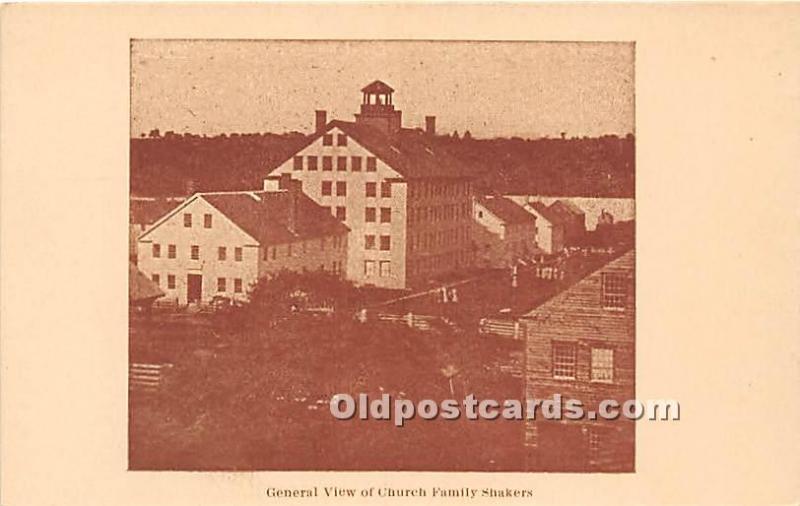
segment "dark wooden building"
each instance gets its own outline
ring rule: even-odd
[[[615,399],[621,407],[626,400],[635,399],[635,322],[634,283],[635,253],[631,250],[618,256],[521,318],[526,332],[526,398],[547,400],[559,393],[564,401],[575,398],[583,403],[583,409],[597,412],[599,402],[604,399]],[[546,420],[537,413],[536,419],[527,420],[525,442],[528,449],[528,466],[530,470],[563,471],[631,472],[634,468],[635,423],[622,417],[612,421],[600,419],[562,420]]]

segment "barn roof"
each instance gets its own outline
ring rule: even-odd
[[[525,210],[520,206],[508,198],[502,197],[497,197],[487,196],[478,198],[478,203],[487,209],[501,220],[508,224],[535,224],[536,220],[535,216]]]

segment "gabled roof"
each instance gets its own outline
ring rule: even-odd
[[[385,83],[379,80],[376,80],[364,87],[361,91],[364,93],[379,93],[377,94],[393,93],[395,90]]]
[[[498,218],[508,224],[529,224],[533,225],[537,222],[535,216],[525,210],[520,206],[511,200],[501,196],[497,197],[486,196],[477,198],[477,202],[488,210]]]
[[[164,216],[174,209],[178,204],[186,199],[183,197],[131,197],[129,203],[129,211],[130,223],[148,225],[154,223],[160,218]]]
[[[420,130],[404,128],[393,134],[385,134],[380,130],[366,125],[335,120],[330,123],[328,127],[335,127],[340,129],[399,173],[404,177],[409,179],[430,178],[465,178],[465,172],[462,163],[450,155],[442,148],[437,148],[430,137]]]
[[[554,225],[563,225],[564,223],[563,217],[558,213],[545,206],[542,202],[537,201],[528,203],[528,205],[538,213],[543,218],[549,222]]]
[[[624,273],[627,272],[633,272],[635,268],[635,249],[631,248],[620,252],[612,258],[607,260],[601,264],[595,266],[588,271],[570,280],[558,290],[542,301],[533,309],[520,317],[530,319],[547,312],[561,298],[567,296],[570,289],[582,281],[601,271],[605,272],[612,271]]]
[[[280,190],[276,191],[254,191],[198,193],[170,213],[172,216],[197,198],[201,198],[228,218],[238,227],[257,241],[261,246],[286,243],[301,240],[346,233],[349,229],[328,211],[300,191]],[[142,239],[158,227],[162,221],[143,234]]]
[[[346,233],[349,229],[328,211],[301,192],[297,192],[295,197],[292,191],[281,190],[277,191],[215,193],[201,194],[204,199],[262,245],[281,244],[303,239],[307,239]],[[295,209],[291,210],[293,197],[296,198]],[[291,215],[294,211],[293,223]]]
[[[129,303],[135,303],[149,301],[165,295],[165,293],[150,279],[144,274],[131,262],[129,262]]]
[[[569,215],[576,217],[580,217],[585,216],[585,213],[577,206],[569,200],[557,200],[550,204],[549,208],[553,210],[557,213],[564,216]]]
[[[393,134],[385,134],[381,130],[365,125],[337,120],[333,120],[321,131],[309,136],[306,142],[294,152],[274,166],[270,171],[288,161],[297,153],[312,144],[332,129],[337,128],[375,155],[406,179],[473,179],[467,172],[465,164],[449,154],[445,148],[437,147],[432,138],[419,129],[403,129]]]

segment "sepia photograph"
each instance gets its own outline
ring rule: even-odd
[[[537,419],[528,399],[576,399],[592,411],[601,400],[635,398],[634,315],[634,44],[628,43],[134,40],[131,45],[130,326],[129,468],[135,469],[192,470],[634,471],[634,425],[633,420]],[[482,417],[445,409],[468,404],[472,398]]]
[[[800,382],[797,162],[800,157],[800,5],[788,3],[236,3],[23,4],[0,4],[0,505],[200,506],[482,504],[504,505],[797,504],[800,497],[800,406],[794,404]]]
[[[133,40],[131,44],[129,467],[135,470],[325,470],[634,472],[635,441],[633,420],[592,418],[604,398],[620,403],[635,397],[635,230],[634,43],[209,40]],[[564,398],[582,403],[588,417],[536,416],[536,398],[542,411],[561,411]]]

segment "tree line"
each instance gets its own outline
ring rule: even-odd
[[[571,137],[525,139],[517,137],[507,138],[477,139],[466,132],[461,137],[457,134],[436,136],[433,140],[434,145],[445,150],[462,163],[466,174],[474,177],[477,190],[483,192],[595,197],[634,197],[635,136]],[[306,142],[307,136],[297,132],[281,134],[263,133],[205,136],[154,131],[130,141],[131,194],[145,196],[170,196],[183,195],[197,191],[224,191],[260,188],[266,172],[290,156]]]

